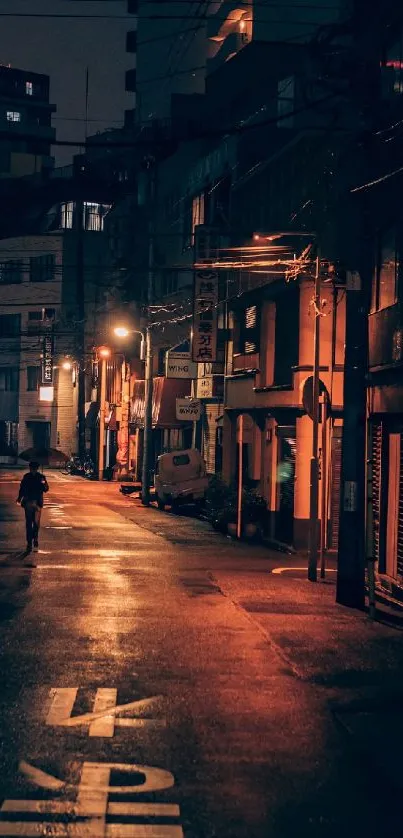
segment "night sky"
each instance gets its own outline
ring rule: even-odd
[[[125,54],[126,31],[130,28],[130,20],[106,20],[36,19],[20,17],[0,18],[0,63],[51,75],[51,101],[57,105],[57,112],[54,121],[58,139],[74,140],[83,138],[85,131],[85,88],[86,66],[89,70],[89,133],[122,125],[124,108],[131,107],[130,96],[124,91],[124,73],[131,65],[131,56]],[[74,2],[70,0],[0,0],[0,12],[27,12],[61,14],[65,13],[88,14],[126,14],[126,0],[101,0],[93,2]],[[74,150],[56,148],[57,164],[69,163]]]
[[[58,140],[82,140],[85,135],[85,104],[86,68],[89,68],[89,134],[122,125],[124,109],[133,107],[132,95],[125,93],[125,71],[133,66],[133,57],[125,53],[126,33],[133,25],[133,18],[127,15],[127,0],[0,0],[0,12],[91,15],[92,19],[85,20],[19,17],[0,18],[0,63],[49,75],[51,80],[51,101],[58,106],[54,121]],[[138,42],[147,42],[138,48],[138,111],[142,121],[157,116],[168,116],[170,96],[173,89],[182,92],[203,89],[203,71],[186,71],[203,63],[203,33],[201,28],[194,33],[188,29],[195,26],[194,3],[140,3],[140,13],[146,17],[139,22]],[[57,165],[69,163],[75,150],[56,147],[55,152]],[[174,20],[150,20],[149,16],[155,13],[174,14]],[[123,15],[123,19],[95,19],[99,15]],[[164,81],[160,79],[166,72],[169,77]],[[155,83],[148,83],[153,78],[157,79]]]

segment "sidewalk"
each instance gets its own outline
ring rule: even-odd
[[[395,691],[397,685],[403,686],[403,625],[396,622],[387,606],[378,612],[378,620],[372,621],[367,614],[340,606],[336,602],[336,556],[327,559],[326,579],[315,584],[307,581],[307,555],[295,553],[291,555],[271,550],[263,545],[255,545],[232,540],[215,532],[205,521],[142,507],[139,500],[129,500],[120,496],[123,501],[122,515],[176,544],[188,544],[198,568],[202,565],[205,572],[227,597],[246,612],[262,633],[278,650],[285,662],[299,677],[330,688],[375,690],[377,686]],[[112,500],[113,488],[108,494]]]

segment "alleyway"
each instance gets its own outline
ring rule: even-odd
[[[109,836],[113,838],[273,838],[400,835],[403,770],[398,755],[402,745],[403,650],[401,632],[335,606],[331,568],[326,585],[309,586],[296,558],[234,543],[214,533],[206,523],[144,508],[118,493],[118,486],[87,482],[50,472],[51,487],[43,517],[39,552],[30,568],[19,553],[24,545],[22,510],[14,504],[21,472],[4,470],[0,475],[0,669],[1,673],[0,836]]]

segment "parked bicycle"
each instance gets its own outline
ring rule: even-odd
[[[94,479],[96,476],[96,471],[94,463],[92,459],[89,455],[85,455],[85,457],[81,458],[77,455],[72,455],[65,465],[64,472],[67,474],[86,477],[88,479]]]

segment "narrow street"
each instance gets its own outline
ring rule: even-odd
[[[214,533],[206,523],[138,507],[134,501],[119,494],[117,486],[97,484],[49,471],[50,490],[43,515],[39,553],[22,560],[21,550],[25,545],[22,510],[15,504],[21,472],[1,472],[0,613],[0,664],[2,672],[0,782],[0,836],[107,836],[111,838],[274,838],[393,835],[401,829],[401,774],[395,784],[368,758],[333,708],[335,703],[389,695],[401,714],[401,635],[389,627],[369,627],[364,615],[352,616],[334,607],[329,618],[327,600],[307,605],[297,570],[294,600],[287,614],[265,613],[261,565],[298,567],[298,559],[278,554],[268,564],[264,548],[237,545]],[[334,653],[317,638],[323,658],[305,640],[298,652],[298,639],[322,617],[332,623],[328,642],[350,644],[354,679],[345,676]],[[284,573],[264,574],[268,590],[284,591]],[[378,658],[370,664],[365,657],[369,642],[376,645]],[[349,628],[351,619],[356,619],[354,639]]]

